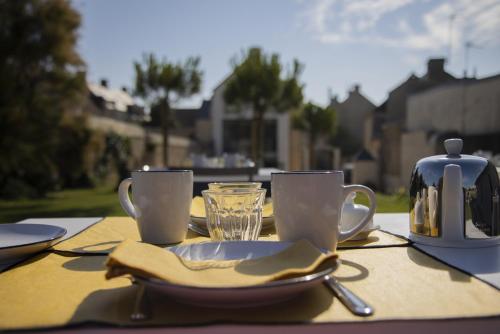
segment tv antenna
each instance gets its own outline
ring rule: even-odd
[[[476,44],[471,41],[466,41],[464,47],[464,78],[467,78],[468,69],[469,65],[469,53],[471,49],[481,49],[482,47]]]
[[[452,36],[453,32],[453,23],[457,15],[458,14],[454,13],[449,16],[448,35],[448,63],[451,63],[452,51],[452,46],[453,40]]]

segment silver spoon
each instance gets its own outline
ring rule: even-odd
[[[324,283],[347,308],[354,314],[360,316],[367,316],[372,315],[374,311],[373,308],[366,303],[360,298],[340,283],[331,275],[326,275]]]

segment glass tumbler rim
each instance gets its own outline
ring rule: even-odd
[[[234,196],[239,196],[243,195],[261,193],[265,193],[267,190],[264,188],[260,188],[256,189],[230,189],[233,190],[237,190],[235,191],[228,191],[229,189],[224,190],[218,189],[208,189],[201,191],[202,195],[206,194],[209,195],[213,195]]]
[[[262,186],[262,182],[254,181],[237,181],[231,182],[210,182],[208,185],[210,190],[210,185],[223,186],[228,188],[232,186],[236,187],[241,185],[248,186],[244,188],[254,189],[258,189],[260,188],[255,188],[249,187],[252,185],[257,185],[257,187],[261,187]]]

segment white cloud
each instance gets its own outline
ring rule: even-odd
[[[328,16],[329,9],[332,4],[334,4],[334,0],[323,0],[317,2],[307,10],[305,17],[307,18],[308,22],[307,22],[311,29],[321,33],[327,29],[326,24],[326,20]]]
[[[441,50],[448,47],[451,37],[451,44],[454,48],[461,47],[469,40],[478,45],[485,46],[500,44],[500,0],[457,0],[439,1],[413,0],[318,0],[302,3],[307,7],[303,16],[307,29],[313,37],[323,43],[376,43],[388,46],[401,47],[416,50]],[[391,27],[383,26],[386,22],[394,23]],[[421,9],[415,13],[415,8]],[[452,30],[450,34],[450,22]]]
[[[398,26],[397,26],[400,33],[406,34],[411,33],[412,30],[407,21],[403,19],[399,19],[398,22]]]
[[[500,5],[499,1],[478,1],[468,5],[463,1],[464,16],[460,23],[464,34],[464,38],[473,41],[477,44],[487,46],[490,44],[500,44]]]
[[[412,0],[360,0],[356,1],[346,1],[342,12],[342,16],[348,19],[353,18],[357,20],[357,24],[360,31],[365,31],[374,27],[379,20],[386,14],[394,11],[412,2]]]

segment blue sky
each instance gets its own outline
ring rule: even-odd
[[[383,102],[388,92],[411,74],[423,75],[427,58],[452,55],[446,69],[456,76],[463,76],[466,42],[472,42],[469,51],[469,74],[475,69],[479,77],[500,73],[500,0],[462,0],[442,1],[420,0],[170,0],[73,0],[74,7],[83,15],[78,48],[88,67],[88,81],[96,82],[101,78],[107,78],[112,87],[133,86],[133,61],[141,59],[143,53],[152,52],[173,61],[182,61],[189,56],[200,56],[204,76],[202,93],[191,99],[181,102],[181,106],[197,106],[203,98],[210,98],[213,89],[231,72],[230,59],[250,46],[260,46],[267,52],[279,53],[283,63],[290,64],[295,57],[306,66],[301,77],[305,87],[305,98],[324,106],[328,100],[328,89],[343,99],[354,84],[359,83],[364,94],[376,104]]]

